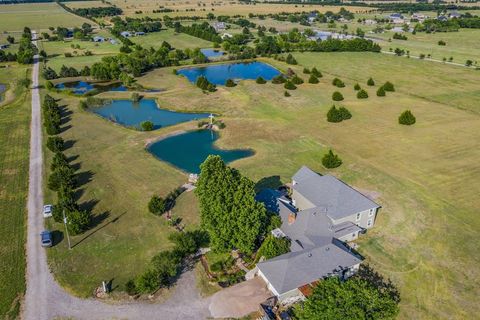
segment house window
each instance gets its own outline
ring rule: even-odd
[[[370,227],[372,226],[373,220],[371,219],[369,219],[367,223],[367,226]]]
[[[358,222],[361,218],[361,213],[357,213],[356,218],[356,219]]]
[[[373,215],[375,211],[375,209],[370,209],[369,212],[369,217],[373,216]]]

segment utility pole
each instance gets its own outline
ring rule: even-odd
[[[69,250],[73,249],[71,248],[71,244],[68,231],[67,223],[67,219],[65,214],[65,210],[63,208],[63,220],[65,227],[68,243],[68,248]]]

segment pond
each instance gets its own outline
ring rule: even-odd
[[[129,127],[140,128],[141,123],[145,121],[151,121],[154,125],[154,129],[158,129],[162,127],[168,126],[197,119],[206,118],[211,114],[207,113],[184,113],[160,109],[154,99],[143,99],[136,103],[130,100],[114,100],[102,106],[91,108],[91,111],[113,122]]]
[[[6,90],[6,86],[5,84],[1,84],[0,82],[0,103],[4,98],[4,93]]]
[[[210,155],[217,155],[221,156],[225,163],[251,156],[255,153],[252,150],[244,149],[222,150],[215,147],[214,143],[219,137],[218,133],[214,131],[203,129],[188,132],[168,137],[152,144],[148,147],[148,151],[159,159],[168,163],[189,173],[200,173],[200,164]]]
[[[103,85],[95,83],[92,83],[84,81],[74,81],[70,82],[65,82],[57,84],[55,88],[62,90],[71,90],[75,94],[82,95],[89,92],[93,90],[98,90],[99,92],[114,91],[127,91],[128,89],[121,83],[115,83],[107,85]]]
[[[208,58],[213,58],[222,56],[226,53],[222,51],[217,49],[201,49],[200,51]]]
[[[235,63],[212,65],[198,67],[186,68],[178,70],[178,74],[185,76],[190,82],[195,83],[198,77],[204,76],[212,83],[216,85],[225,85],[225,83],[228,79],[237,80],[241,80],[248,79],[253,80],[261,76],[266,80],[270,80],[274,77],[280,74],[280,71],[266,63],[254,61],[256,62],[240,63]]]

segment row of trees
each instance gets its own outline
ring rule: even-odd
[[[17,62],[23,64],[29,64],[33,63],[33,61],[34,55],[38,53],[38,51],[37,47],[31,42],[32,36],[30,28],[26,27],[25,27],[21,38],[19,42],[19,48],[16,57]]]
[[[112,16],[121,15],[123,12],[121,8],[110,6],[108,7],[101,7],[81,8],[73,9],[73,13],[77,14],[77,15],[89,18],[99,18],[108,16]]]
[[[110,20],[114,25],[112,29],[113,33],[120,33],[124,31],[147,32],[156,32],[160,31],[162,27],[162,23],[149,17],[141,18],[132,18],[128,17],[124,20],[119,17],[115,17]]]
[[[177,20],[174,25],[175,32],[180,33],[185,33],[198,38],[213,42],[220,43],[222,42],[222,38],[218,35],[214,28],[207,22],[204,22],[200,24],[195,23],[189,26],[182,25]]]
[[[54,98],[47,94],[44,99],[42,106],[42,110],[44,121],[44,125],[49,136],[47,140],[47,148],[54,153],[51,165],[51,172],[48,181],[48,187],[52,190],[57,192],[57,203],[54,207],[52,215],[56,222],[62,222],[64,214],[67,218],[67,227],[70,233],[74,235],[79,234],[87,230],[91,222],[91,216],[89,212],[85,210],[81,210],[75,199],[75,193],[76,183],[75,171],[69,163],[63,151],[65,146],[62,138],[56,135],[60,133],[61,117],[61,111],[60,107]]]

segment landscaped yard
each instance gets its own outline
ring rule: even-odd
[[[28,91],[20,87],[16,87],[16,79],[26,78],[28,68],[12,64],[10,68],[0,69],[0,83],[8,83],[10,88],[6,95],[6,101],[0,103],[0,319],[17,319],[20,309],[20,303],[25,290],[25,234],[26,208],[28,184],[29,153],[30,95]]]

